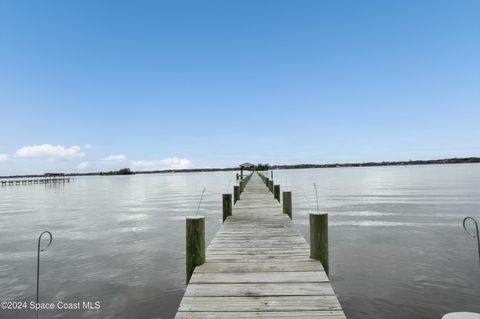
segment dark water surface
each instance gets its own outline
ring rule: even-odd
[[[0,301],[35,301],[36,248],[38,235],[44,230],[50,230],[54,237],[53,245],[41,255],[41,302],[67,302],[100,301],[101,310],[64,310],[40,311],[40,318],[173,318],[185,288],[185,216],[195,214],[202,188],[208,188],[199,213],[206,216],[208,242],[212,239],[221,223],[221,194],[231,190],[234,183],[234,172],[218,172],[214,173],[174,174],[99,177],[78,177],[73,183],[55,187],[36,185],[0,188]],[[332,282],[348,318],[439,318],[446,312],[464,310],[480,312],[480,269],[474,240],[467,236],[461,226],[462,219],[469,214],[480,220],[480,165],[476,164],[455,165],[287,170],[274,171],[274,178],[283,188],[293,192],[295,223],[308,240],[308,213],[317,210],[313,183],[318,184],[319,210],[328,212],[330,217],[330,250]],[[0,310],[0,318],[35,318],[35,312],[23,310]]]

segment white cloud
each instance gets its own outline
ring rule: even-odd
[[[85,154],[80,146],[73,146],[66,148],[60,145],[55,146],[50,144],[41,144],[43,145],[25,146],[17,150],[15,154],[17,157],[28,158],[38,158],[61,159],[70,159],[81,158],[85,156]]]
[[[123,162],[127,160],[127,157],[124,155],[122,154],[118,154],[120,155],[111,155],[105,158],[104,161],[111,162]]]
[[[155,170],[176,169],[187,169],[193,167],[192,162],[186,158],[172,157],[162,159],[158,160],[144,161],[132,161],[131,163],[134,170]]]
[[[88,162],[82,162],[80,163],[75,167],[80,170],[84,170],[90,167],[90,163]]]
[[[83,148],[86,150],[92,149],[96,148],[94,146],[90,144],[85,144]]]
[[[10,159],[10,155],[4,154],[0,154],[0,161],[6,161]]]

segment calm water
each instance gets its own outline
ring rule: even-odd
[[[0,300],[35,301],[36,240],[41,231],[50,230],[54,236],[53,245],[42,254],[41,285],[41,302],[101,301],[101,310],[66,310],[42,311],[39,318],[173,318],[185,288],[184,259],[184,217],[195,213],[202,187],[208,188],[200,212],[207,217],[207,241],[211,240],[221,224],[221,194],[230,190],[234,183],[234,172],[146,175],[107,177],[82,177],[69,184],[55,187],[36,185],[0,188]],[[293,192],[295,223],[307,239],[308,213],[317,210],[313,183],[317,183],[320,210],[330,213],[331,275],[334,288],[349,318],[440,318],[444,312],[463,310],[480,312],[480,269],[474,241],[466,235],[461,226],[462,219],[468,214],[480,219],[480,164],[463,165],[285,170],[274,172],[275,181]],[[0,318],[35,318],[34,311],[0,311]]]

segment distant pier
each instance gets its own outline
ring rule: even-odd
[[[53,177],[54,176],[50,177],[46,176],[48,177],[34,178],[9,179],[6,179],[0,181],[2,187],[9,186],[34,185],[32,184],[52,184],[69,183],[75,179],[72,177],[59,176]]]

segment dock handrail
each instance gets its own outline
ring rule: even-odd
[[[475,239],[476,237],[477,241],[477,245],[479,260],[479,267],[480,265],[480,247],[479,228],[478,223],[473,217],[467,216],[463,221],[463,227],[465,231],[466,231],[468,235]],[[467,228],[466,224],[468,220],[470,220],[474,223],[475,227],[475,233],[470,232]]]

